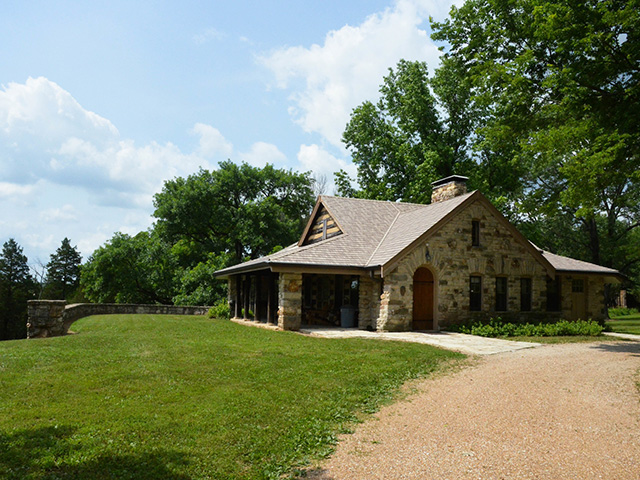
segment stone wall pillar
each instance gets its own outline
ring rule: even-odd
[[[386,331],[410,331],[412,328],[412,313],[413,292],[412,277],[396,270],[385,279],[382,296],[380,298],[380,315],[377,322],[377,330]]]
[[[586,293],[587,297],[587,318],[597,321],[600,321],[608,318],[608,309],[606,308],[605,287],[605,279],[601,277],[589,277],[585,282]]]
[[[376,281],[367,275],[361,275],[359,281],[359,303],[358,308],[359,312],[358,329],[376,329],[380,309],[379,280]]]
[[[44,338],[54,336],[60,336],[66,334],[66,329],[64,325],[63,316],[66,304],[65,300],[29,300],[28,306],[27,338]]]
[[[285,330],[294,330],[296,331],[300,329],[302,312],[302,274],[292,273],[281,273],[279,277],[278,294],[279,304],[278,313],[278,328]]]

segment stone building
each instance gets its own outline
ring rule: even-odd
[[[218,271],[215,275],[229,282],[229,300],[232,316],[277,324],[281,329],[296,330],[303,324],[338,325],[385,331],[435,330],[476,318],[500,317],[520,321],[535,321],[550,317],[599,320],[607,317],[604,285],[620,281],[621,275],[615,270],[543,251],[530,242],[478,191],[467,193],[465,177],[453,176],[435,182],[431,204],[427,205],[320,196],[299,242],[273,254]]]

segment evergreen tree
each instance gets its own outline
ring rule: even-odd
[[[3,246],[0,256],[0,340],[26,338],[27,300],[32,298],[35,291],[35,283],[30,275],[26,257],[21,248],[14,239],[9,239]]]
[[[47,267],[47,276],[45,294],[45,298],[65,300],[75,293],[78,288],[80,279],[80,266],[83,259],[75,246],[71,246],[70,239],[64,238],[61,245],[51,257]]]

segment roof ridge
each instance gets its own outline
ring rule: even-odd
[[[343,197],[332,195],[321,195],[322,198],[339,199],[349,200],[353,200],[361,202],[369,202],[387,204],[396,206],[398,204],[406,205],[419,206],[424,207],[430,205],[428,204],[417,203],[401,201],[382,200],[361,198],[347,197]]]
[[[380,247],[384,242],[389,233],[402,213],[400,209],[396,208],[397,213],[387,230],[370,256],[367,261],[365,265],[369,265],[371,260],[375,255]]]

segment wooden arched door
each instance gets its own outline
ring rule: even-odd
[[[422,267],[416,270],[413,280],[413,330],[434,330],[434,280],[433,275],[429,269]]]

